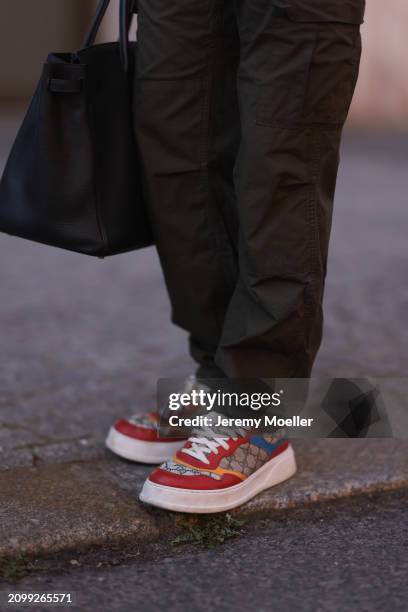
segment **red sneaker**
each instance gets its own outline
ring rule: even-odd
[[[179,437],[175,438],[163,437],[158,436],[158,423],[159,415],[155,412],[120,419],[114,423],[109,432],[106,442],[107,448],[121,457],[132,461],[151,464],[159,464],[171,457],[184,445],[186,438]],[[181,392],[190,392],[194,389],[202,389],[207,388],[193,375],[185,379]]]
[[[159,437],[157,429],[158,419],[157,413],[152,412],[144,415],[135,415],[129,418],[123,418],[116,421],[110,430],[106,442],[107,448],[120,457],[133,461],[150,464],[161,463],[170,457],[184,445],[186,439],[174,438],[163,438]]]
[[[229,427],[212,432],[208,429],[194,429],[194,434],[176,454],[173,458],[154,470],[145,482],[140,495],[140,501],[159,507],[171,510],[190,513],[212,513],[225,511],[241,505],[262,491],[280,483],[294,475],[297,469],[294,452],[288,440],[277,435],[256,435],[245,428]]]

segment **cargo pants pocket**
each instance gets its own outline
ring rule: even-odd
[[[312,4],[306,7],[293,6],[282,11],[263,35],[269,37],[270,54],[265,60],[263,69],[264,73],[258,86],[256,114],[256,124],[291,129],[314,126],[337,129],[343,125],[347,117],[356,84],[361,50],[361,39],[359,25],[362,21],[361,12],[351,12],[341,8],[315,10]]]

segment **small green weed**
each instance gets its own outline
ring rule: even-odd
[[[202,546],[206,548],[212,548],[225,542],[225,541],[238,536],[242,533],[242,527],[246,522],[228,514],[215,517],[186,518],[182,518],[177,521],[177,527],[184,531],[171,542],[175,546],[186,544],[192,544]]]
[[[16,557],[4,557],[0,556],[0,579],[12,580],[19,579],[31,573],[32,569],[32,564],[24,555],[20,555]]]

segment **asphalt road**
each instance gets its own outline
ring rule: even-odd
[[[86,612],[93,609],[103,612],[156,612],[160,610],[179,612],[186,610],[228,612],[239,611],[279,612],[405,612],[408,608],[408,531],[407,514],[408,492],[341,501],[331,505],[317,505],[307,509],[277,513],[251,527],[247,527],[239,538],[210,550],[188,547],[184,552],[156,551],[152,561],[111,568],[77,567],[64,575],[56,576],[49,574],[27,578],[14,587],[19,590],[76,591],[79,610]]]

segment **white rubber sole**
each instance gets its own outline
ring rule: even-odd
[[[170,510],[188,513],[214,513],[226,511],[239,506],[250,500],[259,493],[288,479],[296,473],[297,467],[293,449],[290,445],[285,451],[275,458],[271,460],[244,481],[229,488],[211,491],[199,490],[179,489],[157,484],[146,479],[140,495],[140,500],[151,505]]]
[[[152,442],[134,439],[119,432],[112,426],[106,440],[106,445],[108,449],[120,457],[136,462],[150,464],[159,464],[171,458],[178,450],[184,446],[185,440],[173,442]]]

